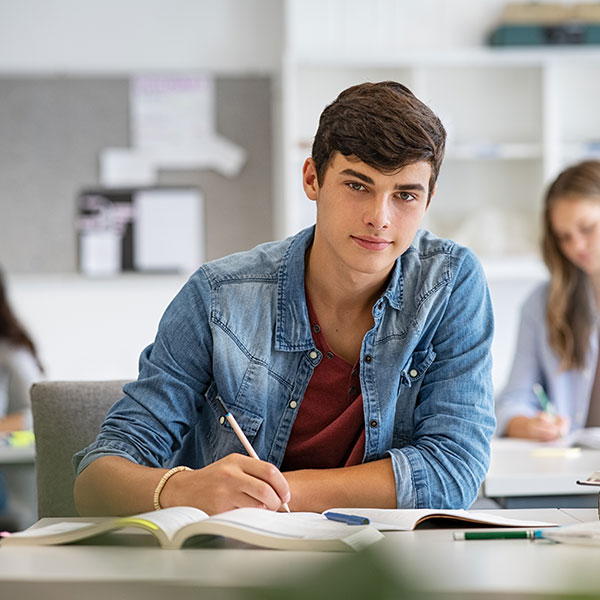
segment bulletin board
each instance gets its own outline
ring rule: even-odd
[[[78,268],[75,222],[77,197],[81,189],[99,186],[99,158],[103,148],[127,146],[131,143],[129,121],[129,79],[125,77],[6,77],[0,77],[0,263],[8,273],[75,273]],[[208,260],[251,247],[273,238],[272,79],[265,76],[229,76],[215,78],[217,132],[246,149],[247,159],[240,173],[232,178],[211,170],[163,170],[159,172],[158,184],[164,186],[191,186],[200,189],[204,200],[204,257]]]

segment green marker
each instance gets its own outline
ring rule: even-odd
[[[524,531],[504,531],[482,532],[456,532],[453,534],[454,540],[482,540],[505,539],[543,539],[542,530],[526,530]]]
[[[551,415],[555,415],[555,411],[553,406],[549,400],[543,387],[539,383],[535,383],[532,387],[533,391],[538,399],[541,406],[544,411]]]

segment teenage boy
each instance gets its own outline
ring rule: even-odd
[[[164,312],[155,341],[141,353],[139,380],[124,386],[125,397],[111,409],[94,444],[76,454],[75,500],[81,514],[125,514],[178,505],[197,506],[210,514],[248,505],[278,510],[287,502],[292,510],[321,511],[332,506],[402,508],[467,508],[474,500],[488,467],[490,438],[495,426],[491,377],[492,308],[482,269],[470,250],[418,229],[433,196],[445,146],[445,131],[439,119],[403,85],[390,81],[351,86],[323,111],[310,158],[303,165],[303,189],[317,207],[316,226],[283,241],[270,243],[202,265]],[[249,457],[219,408],[218,397],[224,401],[262,460]]]

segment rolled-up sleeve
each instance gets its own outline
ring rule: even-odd
[[[435,355],[424,376],[419,390],[414,412],[414,427],[411,443],[403,447],[389,449],[388,454],[392,457],[397,489],[397,507],[402,508],[468,508],[475,499],[489,467],[490,441],[495,429],[491,367],[491,347],[494,329],[493,311],[485,277],[478,261],[469,251],[465,251],[457,261],[456,275],[450,283],[446,302],[440,301],[432,311],[430,326],[436,328],[431,334],[431,348]]]

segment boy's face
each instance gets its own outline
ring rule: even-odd
[[[391,175],[384,174],[356,158],[336,153],[326,169],[321,186],[319,185],[313,160],[307,159],[303,168],[303,183],[306,195],[317,203],[317,221],[314,247],[327,262],[327,267],[346,268],[351,272],[387,277],[398,257],[405,252],[412,242],[429,204],[429,181],[431,174],[431,165],[425,161],[408,165]]]

